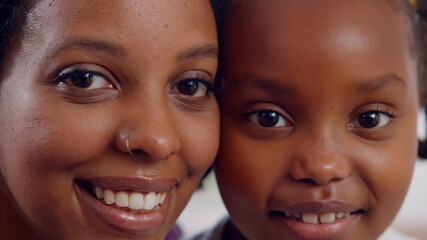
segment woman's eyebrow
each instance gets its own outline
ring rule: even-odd
[[[124,49],[117,45],[113,43],[107,41],[94,39],[84,38],[73,38],[65,40],[62,44],[52,50],[51,55],[54,55],[65,51],[69,49],[76,48],[82,48],[88,50],[92,50],[104,52],[114,56],[125,55],[126,51]]]
[[[390,87],[394,88],[399,87],[406,88],[406,84],[404,80],[395,74],[391,74],[387,75],[375,78],[367,79],[362,80],[354,83],[353,86],[358,92],[366,94],[372,94],[376,92],[385,88],[390,88]]]
[[[211,44],[207,44],[205,45],[204,45],[187,49],[179,53],[177,57],[177,61],[180,62],[194,59],[205,58],[218,58],[218,47],[215,45]]]

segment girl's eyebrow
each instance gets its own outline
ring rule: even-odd
[[[199,46],[190,48],[183,51],[178,54],[177,59],[178,62],[185,61],[193,59],[206,58],[218,58],[218,48],[216,45],[210,44],[206,44]]]
[[[398,87],[406,88],[406,84],[404,80],[395,74],[390,74],[388,75],[387,75],[375,78],[367,79],[362,80],[354,83],[353,85],[356,90],[361,93],[368,94],[372,94],[376,92],[385,88],[400,88]]]
[[[87,38],[73,38],[65,40],[61,45],[57,46],[59,47],[54,48],[51,55],[55,55],[59,53],[63,52],[69,49],[76,48],[84,48],[82,49],[101,51],[109,54],[114,56],[125,55],[126,51],[124,49],[117,45],[113,43],[107,41]]]
[[[283,81],[284,80],[264,76],[256,74],[243,74],[242,76],[235,78],[231,80],[235,84],[239,84],[240,88],[245,89],[251,89],[255,88],[258,89],[262,89],[265,91],[279,96],[284,94],[288,94],[294,90],[290,85]]]

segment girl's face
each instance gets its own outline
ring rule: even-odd
[[[217,102],[211,90],[217,66],[217,46],[215,25],[209,1],[146,0],[142,1],[63,1],[42,1],[30,12],[20,45],[12,47],[1,84],[0,101],[0,160],[1,172],[12,195],[23,211],[42,233],[52,239],[116,239],[139,238],[162,239],[177,218],[204,173],[213,161],[217,151],[219,134],[219,116]]]
[[[256,1],[230,8],[224,35],[224,69],[225,91],[221,100],[223,109],[220,153],[216,168],[219,187],[233,223],[228,233],[243,236],[249,239],[376,239],[392,221],[404,198],[411,176],[416,155],[417,78],[416,59],[410,47],[410,31],[407,16],[389,1],[379,2],[370,0],[352,1],[333,0],[327,1]]]

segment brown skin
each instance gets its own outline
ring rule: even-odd
[[[226,87],[221,99],[222,107],[222,125],[219,157],[215,167],[220,191],[231,218],[224,239],[302,239],[281,223],[273,213],[289,209],[291,205],[309,202],[340,201],[351,205],[362,211],[351,227],[329,239],[376,239],[390,224],[404,199],[412,174],[417,148],[416,134],[417,98],[417,61],[410,47],[409,19],[396,3],[381,1],[364,0],[358,1],[347,0],[309,1],[256,0],[230,8],[224,32],[224,78]],[[267,120],[257,115],[262,109],[280,114],[280,121],[270,127],[261,126],[260,121]],[[372,128],[363,127],[359,122],[364,121],[363,114],[372,111],[381,121]]]
[[[0,164],[2,177],[1,222],[9,221],[16,224],[17,228],[1,228],[1,237],[17,239],[20,234],[32,236],[33,230],[21,223],[27,221],[46,239],[163,239],[184,207],[204,173],[214,160],[219,142],[219,111],[216,99],[212,92],[199,91],[193,96],[179,91],[178,84],[189,78],[199,78],[213,84],[217,66],[217,44],[216,29],[209,1],[146,0],[142,1],[64,1],[43,1],[32,10],[21,43],[13,45],[5,65],[0,96]],[[177,178],[179,182],[171,194],[169,211],[165,223],[158,228],[140,233],[122,231],[111,227],[85,211],[76,189],[75,180],[101,177],[140,178],[158,176]],[[106,77],[97,77],[97,89],[82,89],[69,82],[55,82],[57,75],[77,65],[80,70],[93,70]],[[101,41],[111,47],[87,44],[88,40]],[[136,155],[130,156],[125,143],[126,137],[130,139],[130,147]],[[75,41],[73,46],[64,47],[69,40]],[[194,50],[191,55],[182,53]],[[20,212],[25,218],[18,218]],[[84,40],[85,44],[75,43]],[[8,193],[13,197],[5,198]],[[9,215],[4,214],[7,208]]]

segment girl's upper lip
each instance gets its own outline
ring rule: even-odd
[[[88,179],[82,179],[82,181],[85,181],[97,187],[104,189],[117,190],[129,190],[145,192],[170,192],[175,188],[178,183],[178,179],[171,177],[164,177],[157,176],[153,177],[131,177],[127,178],[121,177],[100,177]]]
[[[319,214],[333,212],[355,212],[359,210],[363,210],[363,208],[348,202],[337,200],[325,200],[323,201],[308,201],[300,202],[293,204],[281,207],[280,209],[276,209],[273,211],[279,211],[289,213],[310,213]]]

